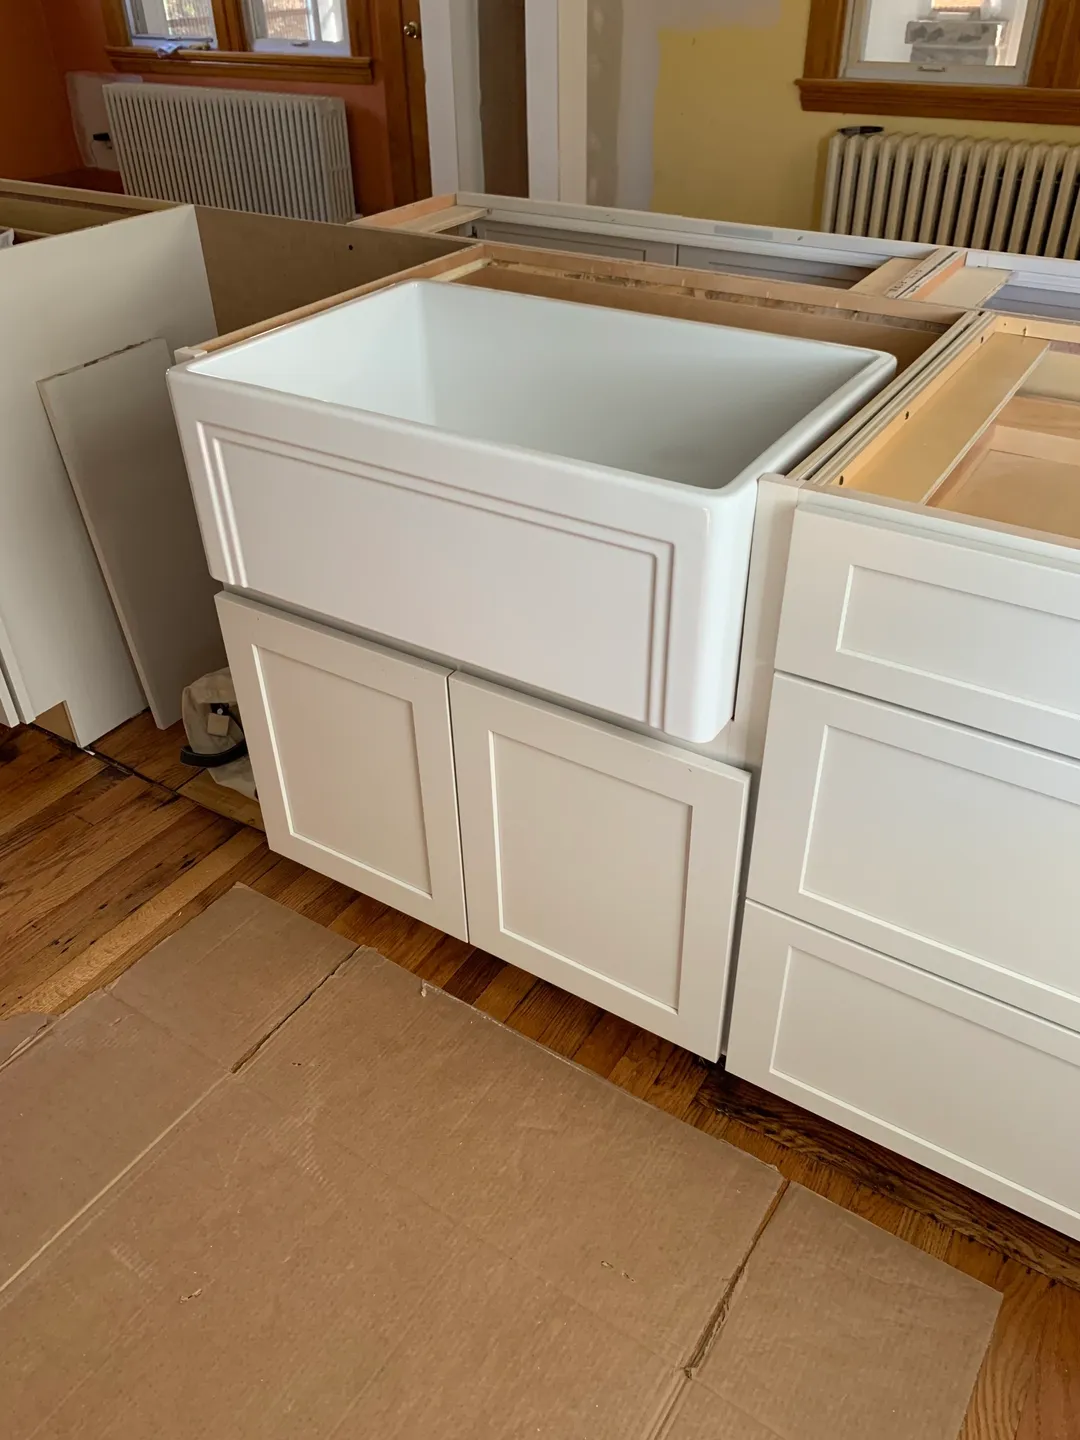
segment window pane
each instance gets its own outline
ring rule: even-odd
[[[128,13],[132,38],[137,41],[141,38],[170,39],[208,43],[216,43],[216,37],[211,0],[128,0]]]
[[[1037,15],[1038,0],[986,0],[981,4],[946,3],[942,0],[863,0],[854,7],[848,66],[864,63],[911,64],[928,73],[958,68],[969,71],[991,67],[1014,67],[1025,61]]]
[[[259,42],[267,42],[281,48],[296,46],[307,48],[330,46],[341,47],[346,41],[345,0],[246,0],[250,39],[257,48],[265,48]]]

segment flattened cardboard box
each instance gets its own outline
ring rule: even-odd
[[[641,1440],[954,1440],[999,1307],[996,1293],[796,1186],[751,1157],[651,1108],[294,913],[239,886],[120,979],[35,1036],[0,1071],[0,1144],[5,1174],[0,1253],[0,1385],[10,1437],[383,1437],[387,1440],[472,1440],[532,1436]]]

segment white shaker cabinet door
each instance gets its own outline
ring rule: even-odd
[[[719,1054],[750,775],[713,761],[460,675],[450,683],[471,941],[528,971],[709,1059]]]
[[[448,671],[238,597],[219,595],[218,607],[270,846],[275,851],[458,937],[467,939],[447,687]]]

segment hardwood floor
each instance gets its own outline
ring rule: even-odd
[[[231,814],[216,814],[192,799],[194,772],[178,763],[180,731],[158,732],[147,715],[136,718],[85,753],[31,727],[0,733],[0,1014],[62,1011],[111,979],[239,881],[357,942],[373,947],[415,974],[675,1116],[758,1156],[800,1183],[1002,1291],[1004,1304],[959,1440],[1080,1440],[1080,1245],[736,1079],[682,1050],[518,970],[268,851],[264,836]]]

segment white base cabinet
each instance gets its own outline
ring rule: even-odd
[[[718,1057],[750,777],[747,773],[455,673],[450,683],[470,936],[474,943],[657,1034],[710,1058]]]
[[[391,650],[228,593],[217,602],[271,848],[485,950],[710,1059],[719,1056],[750,779],[745,772]]]
[[[236,596],[222,594],[217,603],[270,846],[273,850],[464,940],[466,928],[447,686],[448,671]]]
[[[921,970],[750,902],[744,916],[728,1058],[732,1072],[1073,1236],[1080,1238],[1080,1145],[1076,1142],[1080,1109],[1080,1035]]]

